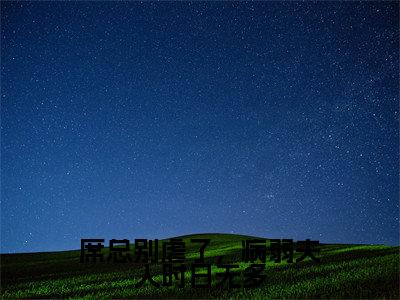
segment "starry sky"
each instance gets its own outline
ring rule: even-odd
[[[206,232],[249,234],[271,238],[313,239],[321,242],[399,244],[399,88],[399,3],[393,2],[120,2],[3,2],[1,9],[1,253],[79,249],[81,238],[151,239]]]

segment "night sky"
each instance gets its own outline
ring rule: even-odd
[[[304,2],[160,2],[36,2],[1,2],[1,252],[21,252],[80,249],[80,238],[130,239],[143,238],[152,239],[207,232],[248,234],[270,238],[315,239],[321,242],[399,244],[399,26],[399,4],[395,2]]]

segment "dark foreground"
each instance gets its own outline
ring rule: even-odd
[[[80,251],[72,251],[45,253],[7,254],[1,255],[1,297],[6,299],[11,298],[89,298],[207,298],[278,299],[297,298],[308,299],[312,298],[373,299],[399,299],[400,247],[393,247],[378,245],[321,245],[319,257],[321,261],[318,265],[309,259],[294,264],[268,262],[263,273],[267,276],[260,286],[247,288],[228,288],[227,284],[217,288],[216,283],[222,279],[216,277],[216,273],[223,273],[225,269],[217,268],[217,258],[224,264],[238,264],[241,268],[230,271],[240,273],[234,280],[239,284],[244,282],[244,269],[250,265],[242,262],[242,241],[251,238],[237,235],[212,234],[185,236],[186,248],[186,258],[185,263],[188,267],[198,258],[199,244],[190,244],[190,238],[211,238],[211,243],[205,250],[205,262],[210,262],[212,266],[212,288],[192,288],[190,267],[185,274],[185,287],[178,288],[179,279],[170,287],[163,287],[162,264],[155,264],[150,267],[152,278],[162,286],[155,287],[146,282],[142,287],[134,287],[140,281],[144,273],[145,266],[127,262],[120,264],[110,262],[96,263],[80,263]]]

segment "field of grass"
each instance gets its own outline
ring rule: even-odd
[[[212,243],[205,249],[205,261],[212,263],[212,288],[191,288],[190,268],[185,274],[185,287],[179,289],[178,282],[170,288],[162,286],[162,264],[152,264],[150,270],[154,280],[161,284],[161,287],[154,287],[147,282],[139,288],[134,286],[144,275],[144,266],[140,264],[104,262],[92,263],[80,263],[80,251],[71,251],[44,253],[5,254],[1,255],[1,297],[5,299],[14,298],[82,298],[90,299],[107,298],[187,298],[279,299],[309,298],[360,299],[399,299],[400,273],[400,247],[392,247],[380,245],[321,245],[319,257],[322,261],[318,264],[308,258],[304,261],[292,264],[267,262],[264,272],[266,278],[259,287],[241,288],[216,287],[216,273],[225,271],[216,267],[217,259],[221,258],[223,263],[239,264],[237,283],[243,282],[243,270],[250,264],[242,263],[242,240],[255,238],[246,236],[223,234],[188,235],[182,237],[186,243],[186,258],[185,263],[188,267],[198,256],[199,244],[190,243],[190,238],[210,238]],[[102,251],[107,255],[108,248]]]

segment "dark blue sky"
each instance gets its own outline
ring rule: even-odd
[[[250,234],[272,238],[314,239],[334,243],[374,243],[399,244],[399,135],[398,131],[399,29],[399,4],[395,2],[333,2],[329,3],[267,2],[248,3],[220,2],[164,2],[160,3],[120,2],[1,2],[1,252],[18,252],[78,249],[81,238],[152,239],[201,232],[216,232]]]

